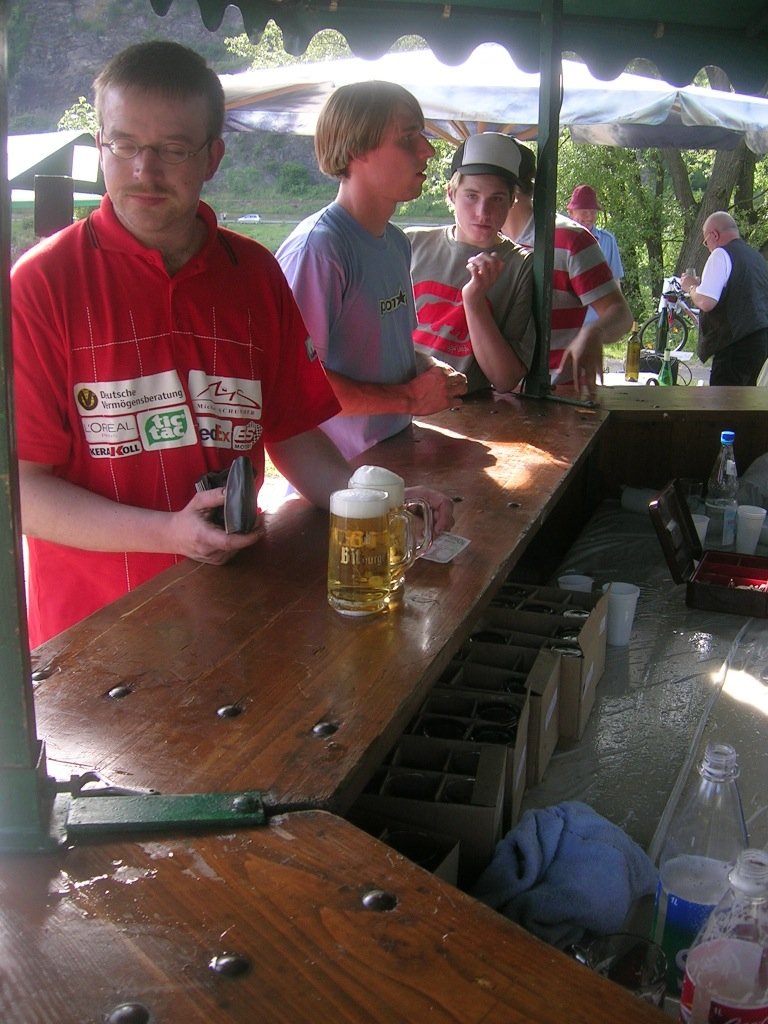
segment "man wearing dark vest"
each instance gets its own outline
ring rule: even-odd
[[[692,275],[683,275],[681,284],[701,311],[698,348],[698,354],[703,362],[713,356],[709,385],[754,385],[762,367],[768,357],[768,265],[762,255],[742,239],[736,221],[727,212],[719,211],[709,215],[703,226],[703,240],[710,252],[700,280]]]

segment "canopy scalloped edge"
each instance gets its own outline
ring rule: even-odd
[[[344,35],[355,55],[371,58],[383,55],[402,34],[422,35],[441,61],[453,64],[463,61],[481,42],[496,41],[505,46],[519,67],[531,71],[539,70],[541,14],[523,1],[465,0],[444,4],[428,0],[384,0],[364,4],[357,0],[336,0],[323,4],[300,0],[241,0],[233,5],[223,0],[197,0],[204,25],[213,32],[220,26],[228,6],[240,7],[245,31],[252,38],[258,38],[268,20],[273,18],[282,30],[287,51],[297,55],[303,53],[312,37],[323,28],[335,28]],[[749,17],[753,4],[745,4],[743,15],[716,0],[706,0],[708,21],[698,8],[695,24],[682,9],[664,16],[671,20],[660,22],[652,16],[637,18],[638,4],[618,1],[606,7],[606,17],[590,17],[578,12],[596,9],[595,2],[571,0],[560,22],[562,52],[578,54],[598,79],[613,79],[636,57],[652,60],[665,80],[675,85],[689,84],[700,69],[711,64],[723,68],[736,90],[757,95],[762,93],[768,76],[768,44],[764,24]],[[163,15],[170,10],[174,0],[149,0],[156,13]]]

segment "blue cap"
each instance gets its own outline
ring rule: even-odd
[[[731,430],[722,430],[720,438],[722,444],[733,444],[735,437],[735,432]]]

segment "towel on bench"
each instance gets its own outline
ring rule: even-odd
[[[492,860],[473,888],[473,895],[545,941],[561,949],[572,943],[583,941],[585,933],[606,934],[622,930],[626,916],[634,900],[655,891],[658,875],[654,864],[643,850],[618,827],[582,802],[570,801],[546,808],[526,811],[516,826],[498,843]]]

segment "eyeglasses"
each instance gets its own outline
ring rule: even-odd
[[[717,235],[718,232],[714,229],[710,229],[710,231],[706,232],[703,237],[703,241],[705,246],[710,236]]]
[[[209,137],[197,150],[188,150],[183,144],[170,142],[159,145],[139,145],[130,139],[120,139],[109,141],[102,141],[102,145],[106,148],[117,158],[123,160],[129,160],[135,158],[138,153],[148,149],[153,151],[162,162],[173,165],[180,164],[197,155],[210,144],[211,140]]]

